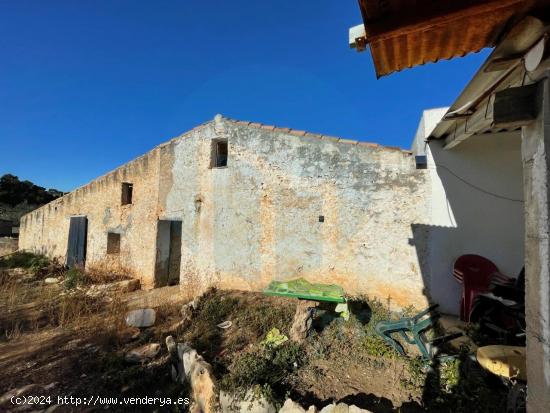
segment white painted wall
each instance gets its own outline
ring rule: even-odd
[[[431,225],[425,229],[428,254],[424,268],[428,275],[432,300],[440,304],[443,312],[458,314],[461,288],[451,276],[453,263],[460,255],[473,253],[487,257],[497,265],[502,272],[515,277],[523,266],[524,256],[523,179],[521,157],[521,140],[519,131],[474,136],[452,149],[444,151],[442,140],[432,140],[426,147],[431,187],[430,207]],[[444,108],[425,112],[412,148],[416,153],[422,146],[423,137],[427,137],[444,112]]]

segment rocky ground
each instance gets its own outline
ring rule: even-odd
[[[379,320],[400,315],[391,313],[380,303],[357,297],[352,303],[352,315],[348,321],[336,315],[330,305],[322,305],[296,319],[297,300],[265,296],[261,293],[211,290],[190,302],[177,286],[145,292],[139,289],[139,283],[113,271],[67,271],[60,266],[38,257],[0,263],[0,411],[155,411],[159,412],[204,411],[301,412],[305,411],[342,412],[364,411],[379,412],[467,412],[501,412],[505,389],[494,379],[468,366],[465,347],[457,360],[426,368],[412,348],[407,347],[409,357],[400,357],[373,333],[373,327]],[[57,397],[91,398],[97,397],[158,397],[154,406],[109,404],[70,406]],[[9,400],[14,396],[21,398],[33,395],[39,398],[25,400],[46,403],[15,405]],[[183,402],[161,405],[167,398]]]

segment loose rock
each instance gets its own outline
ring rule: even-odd
[[[47,284],[54,284],[59,283],[60,279],[55,277],[48,277],[44,279],[44,283]]]
[[[156,318],[156,313],[154,309],[148,308],[150,309],[144,309],[134,310],[127,313],[126,318],[126,324],[131,327],[136,327],[143,328],[152,326],[155,322]]]
[[[156,343],[151,343],[142,346],[130,351],[126,354],[125,359],[129,362],[134,362],[139,363],[147,361],[153,359],[159,353],[160,349],[160,344]]]
[[[181,375],[185,377],[189,382],[192,390],[192,395],[195,405],[191,410],[192,413],[198,412],[207,413],[215,412],[214,400],[215,402],[215,383],[211,370],[211,366],[193,349],[188,345],[184,343],[178,343],[177,348],[178,356],[182,361],[183,367],[183,371]]]
[[[193,313],[196,309],[198,305],[198,300],[196,297],[195,299],[186,304],[182,306],[181,312],[182,318],[182,322],[187,322],[191,320],[193,315]]]
[[[172,355],[175,356],[177,356],[177,350],[176,343],[174,339],[170,334],[169,336],[167,336],[165,340],[168,352]]]
[[[305,409],[301,407],[298,403],[295,402],[290,399],[287,399],[280,410],[279,409],[279,413],[306,413]]]
[[[319,413],[372,413],[371,411],[359,408],[357,406],[353,405],[348,406],[347,404],[343,403],[336,404],[330,404],[321,409]]]
[[[257,398],[251,389],[246,394],[243,400],[238,400],[230,394],[220,390],[219,400],[221,411],[225,413],[245,412],[250,413],[276,413],[277,411],[275,407],[263,397]],[[291,413],[289,409],[286,413]],[[283,412],[282,408],[279,412]],[[302,408],[301,412],[305,412]]]
[[[299,342],[303,341],[307,336],[311,328],[313,316],[316,307],[318,303],[304,300],[300,300],[297,305],[293,323],[290,330],[290,339],[294,341]]]

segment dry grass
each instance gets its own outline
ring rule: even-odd
[[[86,281],[91,284],[102,284],[125,280],[133,278],[136,278],[135,274],[133,270],[116,262],[112,262],[107,260],[92,263],[87,266],[84,272]]]
[[[37,330],[41,328],[50,327],[74,328],[78,329],[90,324],[104,325],[108,322],[113,322],[124,319],[123,315],[126,311],[126,304],[122,303],[119,295],[95,297],[87,296],[85,290],[79,289],[68,289],[62,284],[45,284],[43,280],[29,271],[25,272],[13,270],[0,270],[0,339],[11,340],[20,336],[23,332]],[[64,273],[66,282],[68,274],[75,274],[77,270],[72,270]],[[83,279],[87,283],[91,283],[86,275]],[[80,279],[74,281],[81,283]],[[55,272],[52,276],[59,275]]]

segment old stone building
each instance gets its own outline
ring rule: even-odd
[[[85,260],[86,264],[105,261],[129,268],[149,287],[180,283],[184,289],[189,283],[246,289],[260,289],[272,280],[304,277],[312,281],[341,284],[349,293],[365,293],[401,305],[423,305],[426,299],[425,276],[421,273],[418,255],[412,239],[412,224],[424,224],[429,190],[426,170],[417,169],[411,153],[399,149],[223,118],[218,115],[215,119],[159,146],[141,157],[26,215],[21,224],[20,248],[58,257],[71,263]]]

